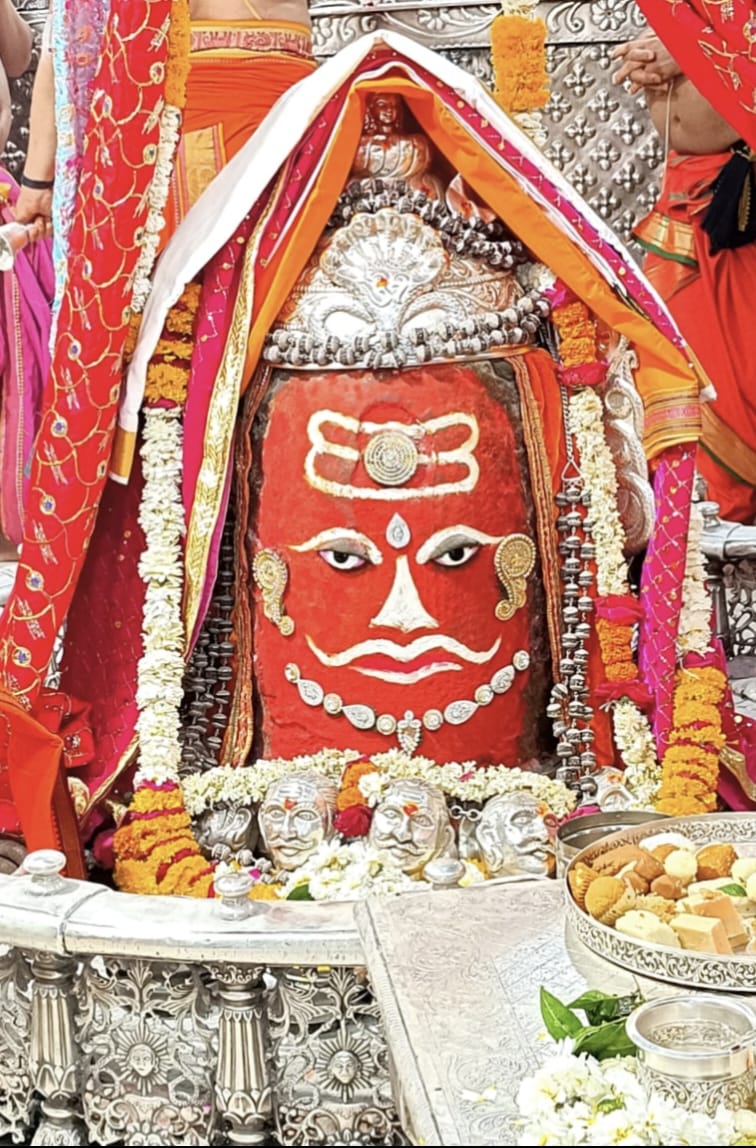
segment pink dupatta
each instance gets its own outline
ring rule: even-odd
[[[0,528],[5,537],[17,545],[21,543],[23,507],[29,479],[28,464],[39,422],[43,391],[50,368],[49,341],[54,278],[50,240],[44,240],[19,252],[12,270],[0,275]],[[4,224],[13,221],[12,205],[18,196],[18,187],[10,175],[0,167],[0,183],[8,188],[7,198],[0,202],[0,222]]]

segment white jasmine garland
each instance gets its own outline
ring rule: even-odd
[[[733,1112],[722,1107],[712,1116],[686,1109],[645,1088],[637,1076],[637,1061],[631,1057],[612,1058],[600,1062],[584,1054],[572,1055],[561,1052],[552,1056],[533,1074],[521,1082],[517,1097],[521,1145],[597,1145],[620,1144],[649,1145],[731,1145],[752,1143],[756,1129],[753,1112]]]
[[[606,439],[601,398],[595,391],[586,388],[573,395],[569,400],[568,417],[570,431],[575,437],[580,457],[580,469],[586,489],[591,495],[590,516],[594,523],[593,538],[596,550],[597,591],[600,596],[627,594],[629,590],[627,564],[624,555],[626,536],[617,505],[618,484],[615,463]],[[661,769],[657,759],[656,744],[648,719],[630,698],[623,698],[612,705],[614,739],[625,767],[624,779],[639,808],[651,807],[661,782]]]
[[[627,564],[624,556],[625,534],[617,506],[618,483],[615,463],[606,439],[603,418],[603,405],[600,397],[593,389],[585,388],[570,397],[568,411],[569,429],[575,438],[579,452],[579,464],[585,487],[591,496],[590,516],[594,523],[593,540],[596,549],[597,589],[599,596],[622,595],[628,592]]]
[[[180,708],[182,697],[184,629],[181,616],[182,576],[181,536],[184,530],[184,512],[180,494],[182,431],[179,409],[146,409],[141,455],[143,464],[144,486],[138,519],[145,535],[145,549],[139,561],[139,573],[146,587],[143,620],[144,651],[137,668],[137,704],[139,711],[136,727],[139,740],[139,766],[134,784],[178,782],[180,758]]]
[[[562,783],[543,775],[504,765],[478,769],[474,761],[438,764],[424,757],[410,756],[402,750],[396,749],[371,756],[378,773],[365,775],[358,784],[368,804],[376,804],[385,788],[392,780],[400,778],[417,778],[434,785],[452,799],[481,803],[494,796],[520,791],[530,792],[561,819],[575,808],[576,795]],[[321,772],[338,782],[347,764],[361,756],[357,751],[324,750],[317,754],[292,759],[260,760],[250,767],[219,767],[183,778],[182,783],[185,805],[191,816],[195,816],[217,804],[244,805],[259,803],[272,782],[299,770]]]
[[[151,276],[156,257],[160,235],[165,225],[164,209],[168,198],[175,151],[178,145],[182,113],[174,105],[164,104],[160,118],[159,138],[155,167],[148,191],[148,213],[140,252],[133,274],[133,290],[131,308],[133,312],[140,313],[144,308],[151,289]]]
[[[635,805],[639,808],[652,808],[661,782],[661,768],[657,760],[655,740],[648,719],[630,699],[624,697],[613,706],[612,713],[614,740],[625,765],[624,782],[635,798]]]
[[[686,564],[682,589],[682,605],[680,613],[678,635],[678,652],[680,656],[689,653],[703,654],[710,648],[712,603],[706,581],[704,558],[702,549],[703,517],[698,505],[694,503],[691,507],[689,531],[687,541]]]

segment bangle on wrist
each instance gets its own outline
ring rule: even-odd
[[[28,177],[25,173],[20,176],[20,185],[32,190],[51,190],[54,185],[54,179],[46,180],[39,180]]]

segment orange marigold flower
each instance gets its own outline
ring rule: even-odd
[[[249,894],[249,899],[260,901],[275,901],[279,900],[279,892],[283,886],[276,883],[267,883],[259,882],[253,886]]]
[[[605,674],[608,681],[613,682],[629,682],[635,680],[638,676],[638,672],[637,667],[634,662],[617,662],[605,666]]]
[[[545,106],[549,97],[545,47],[546,27],[543,21],[520,16],[499,14],[493,20],[490,33],[495,97],[502,107],[510,113],[524,112]]]
[[[163,894],[170,894],[198,896],[202,894],[195,892],[192,879],[209,868],[206,858],[198,852],[196,842],[192,841],[195,850],[193,854],[182,858],[171,864],[163,879],[159,884],[159,892]]]
[[[341,811],[356,805],[365,804],[365,800],[363,795],[357,785],[351,785],[339,791],[337,798],[337,809]]]

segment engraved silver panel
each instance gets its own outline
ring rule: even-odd
[[[214,1130],[213,1105],[213,1072],[217,1054],[217,1015],[199,967],[147,961],[124,962],[97,957],[87,962],[76,984],[78,1007],[76,1018],[81,1059],[81,1097],[90,1137],[104,1144],[121,1141],[127,1144],[178,1144],[199,1145],[211,1143]]]
[[[279,1137],[283,1145],[367,1144],[404,1144],[392,1100],[385,1040],[382,1032],[379,1009],[370,991],[364,969],[324,969],[278,970],[277,983],[268,1011],[273,1057],[274,1087],[277,1097]]]

